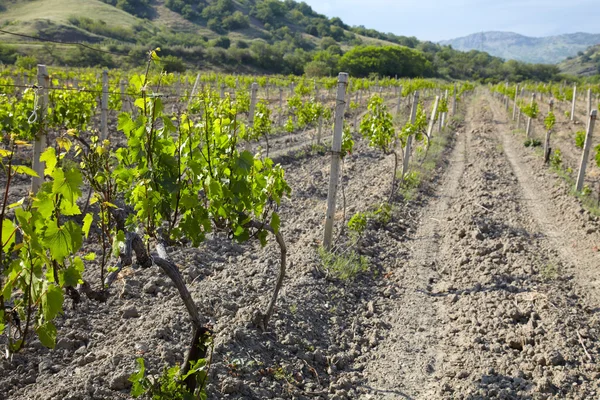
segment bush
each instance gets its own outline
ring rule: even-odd
[[[168,55],[161,58],[161,63],[165,72],[171,73],[174,72],[185,72],[186,67],[182,59],[172,55]]]
[[[322,61],[311,61],[304,66],[304,72],[307,77],[318,77],[329,76],[330,67],[324,62]]]
[[[386,46],[382,47],[370,46],[359,46],[349,51],[341,57],[339,64],[340,69],[347,72],[351,75],[357,77],[367,77],[371,73],[376,73],[381,76],[420,77],[425,77],[432,76],[433,72],[433,68],[430,61],[426,59],[423,53],[401,46]]]
[[[27,69],[31,69],[35,67],[38,63],[38,61],[36,57],[32,56],[18,56],[15,63],[16,66],[22,68]]]
[[[239,29],[244,29],[250,27],[249,18],[239,11],[235,11],[232,15],[225,18],[222,23],[223,28],[229,31]]]
[[[7,45],[0,43],[0,62],[2,63],[11,64],[15,63],[17,56],[17,51],[15,47],[8,45]]]
[[[220,37],[209,41],[209,45],[213,47],[217,47],[227,49],[230,47],[231,43],[230,39],[226,36],[222,36]]]

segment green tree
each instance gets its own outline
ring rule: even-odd
[[[370,46],[361,46],[348,51],[340,60],[339,67],[353,76],[362,77],[366,77],[373,73],[383,76],[418,77],[428,77],[432,76],[434,71],[431,62],[425,58],[424,54],[418,51],[401,46],[386,46],[382,47]]]

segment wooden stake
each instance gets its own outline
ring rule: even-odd
[[[575,110],[576,106],[577,87],[578,86],[574,85],[573,90],[572,106],[571,111],[570,120],[573,121],[574,121]]]
[[[412,135],[407,137],[403,162],[402,179],[404,179],[408,171],[412,142]],[[414,123],[416,119],[416,114],[418,106],[419,95],[419,91],[417,89],[414,93],[411,111],[411,123],[415,124]]]
[[[512,118],[513,122],[514,121],[516,117],[517,104],[519,89],[519,85],[517,84],[515,89],[514,104]]]
[[[441,120],[441,125],[440,125],[442,129],[444,128],[446,124],[446,119],[447,113],[446,111],[442,113]],[[448,90],[445,90],[444,97],[447,106],[448,96]]]
[[[457,87],[456,83],[454,83],[453,96],[452,114],[453,118],[456,114],[457,108]],[[437,98],[436,101],[436,107],[434,108],[437,108]]]
[[[432,112],[430,121],[429,123],[427,137],[428,135],[429,140],[431,140],[434,125],[438,107],[440,97],[436,96],[435,98],[434,107]]]
[[[531,134],[532,122],[532,118],[528,117],[527,121],[526,130],[526,137],[529,138]],[[536,95],[534,92],[532,95],[531,103],[529,104],[533,105],[535,101]]]
[[[552,131],[552,129],[548,129],[550,130],[547,130],[546,135],[544,147],[544,159],[545,163],[548,163],[549,161],[551,149],[550,146],[550,138]],[[554,102],[552,98],[549,102],[549,113],[553,111]]]
[[[339,175],[340,157],[343,129],[343,124],[345,105],[345,95],[348,82],[348,74],[341,72],[338,77],[338,87],[337,92],[332,150],[331,169],[328,196],[327,212],[326,216],[323,245],[327,251],[331,249],[333,229],[334,219],[336,207],[336,201]]]
[[[323,121],[323,116],[322,113],[319,117],[317,133],[317,144],[320,144],[321,142],[322,133]],[[325,95],[322,95],[321,98],[322,103],[324,104],[325,102]]]
[[[254,82],[251,86],[251,99],[250,103],[249,110],[248,122],[250,127],[253,127],[254,123],[254,119],[256,103],[257,99],[258,83]]]
[[[108,74],[107,70],[103,70],[102,75],[102,88],[101,111],[101,130],[100,137],[101,141],[107,139],[108,135],[108,78]]]
[[[597,116],[597,110],[593,110],[590,114],[585,140],[584,148],[581,161],[577,180],[576,189],[579,193],[583,188],[588,156],[590,151],[594,127]]]
[[[398,101],[396,110],[396,114],[398,115],[400,114],[402,99],[402,85],[399,86],[398,95]]]
[[[120,95],[122,103],[121,111],[124,112],[126,112],[126,100],[127,102],[125,91],[126,93],[126,81],[122,79],[121,81],[120,79]]]
[[[195,96],[200,79],[200,73],[198,73],[196,77],[195,82],[194,84],[188,100],[188,109],[194,97]]]
[[[48,96],[49,78],[46,66],[44,65],[38,65],[38,74],[37,76],[39,89],[37,94],[38,98],[37,104],[36,115],[37,121],[40,121],[41,130],[36,137],[33,148],[33,156],[32,165],[33,169],[38,175],[38,177],[33,177],[32,182],[31,191],[36,194],[44,180],[45,163],[40,160],[40,157],[46,147],[46,135],[44,121],[47,114],[48,104]]]

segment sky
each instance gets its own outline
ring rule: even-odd
[[[316,11],[331,17],[339,17],[348,25],[361,25],[381,31],[407,36],[415,36],[421,40],[437,41],[456,38],[483,31],[508,31],[535,37],[577,32],[600,33],[600,0],[410,0],[303,0]]]

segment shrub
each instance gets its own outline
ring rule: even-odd
[[[339,253],[328,251],[321,246],[319,249],[319,255],[324,269],[327,274],[339,279],[344,280],[354,279],[358,274],[368,271],[368,261],[366,257],[358,255],[355,251],[349,250]]]
[[[178,57],[170,55],[168,55],[161,58],[161,63],[165,72],[171,73],[174,72],[185,72],[186,67],[182,59]]]

